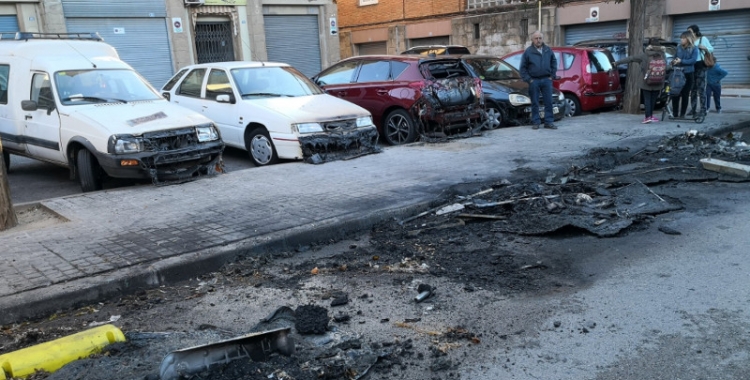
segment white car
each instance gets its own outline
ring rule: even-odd
[[[380,151],[377,145],[378,133],[367,110],[350,102],[329,95],[293,67],[283,63],[237,61],[191,65],[180,70],[162,89],[162,95],[171,102],[202,113],[217,124],[226,145],[247,150],[252,161],[258,166],[273,164],[280,159],[304,159],[309,162],[315,163],[353,155],[360,155]]]

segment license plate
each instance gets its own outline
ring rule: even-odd
[[[616,96],[612,95],[610,96],[605,96],[604,101],[607,102],[615,102],[616,100]]]

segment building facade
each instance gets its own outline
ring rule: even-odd
[[[336,0],[18,0],[14,1],[0,0],[0,32],[79,33],[97,32],[108,43],[115,47],[123,60],[131,65],[158,89],[181,67],[195,63],[242,60],[280,61],[291,64],[310,77],[340,59]]]
[[[548,44],[561,46],[570,45],[583,40],[603,38],[627,38],[630,12],[630,2],[579,1],[573,0],[560,7],[550,6],[539,6],[540,2],[530,0],[338,0],[341,57],[363,54],[381,53],[396,54],[414,45],[431,43],[464,45],[477,54],[502,55],[522,49],[530,44],[529,35],[536,30],[542,31]],[[643,28],[645,37],[659,37],[669,40],[679,40],[679,36],[689,25],[696,24],[715,47],[715,54],[721,65],[731,74],[722,82],[728,85],[750,86],[750,71],[747,57],[750,52],[750,3],[746,0],[648,0],[644,11],[643,24],[635,27]]]

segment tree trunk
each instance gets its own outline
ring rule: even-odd
[[[16,215],[11,202],[9,185],[7,177],[3,153],[2,144],[0,141],[0,231],[2,231],[15,227],[18,223]]]
[[[631,56],[643,53],[644,23],[646,0],[630,0],[630,21],[628,29],[629,34],[628,45],[628,56]],[[641,74],[640,65],[635,62],[628,65],[627,77],[628,79],[624,91],[623,108],[624,112],[632,114],[637,114],[641,113],[640,106],[640,89],[637,84],[637,77]]]

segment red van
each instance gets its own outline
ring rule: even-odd
[[[590,111],[618,106],[621,102],[623,92],[621,88],[618,70],[612,66],[613,58],[609,50],[600,48],[568,47],[551,47],[556,57],[558,64],[557,76],[561,78],[554,81],[554,87],[560,90],[564,95],[568,104],[569,115],[579,115],[584,111]],[[506,55],[501,58],[519,70],[523,50]]]

